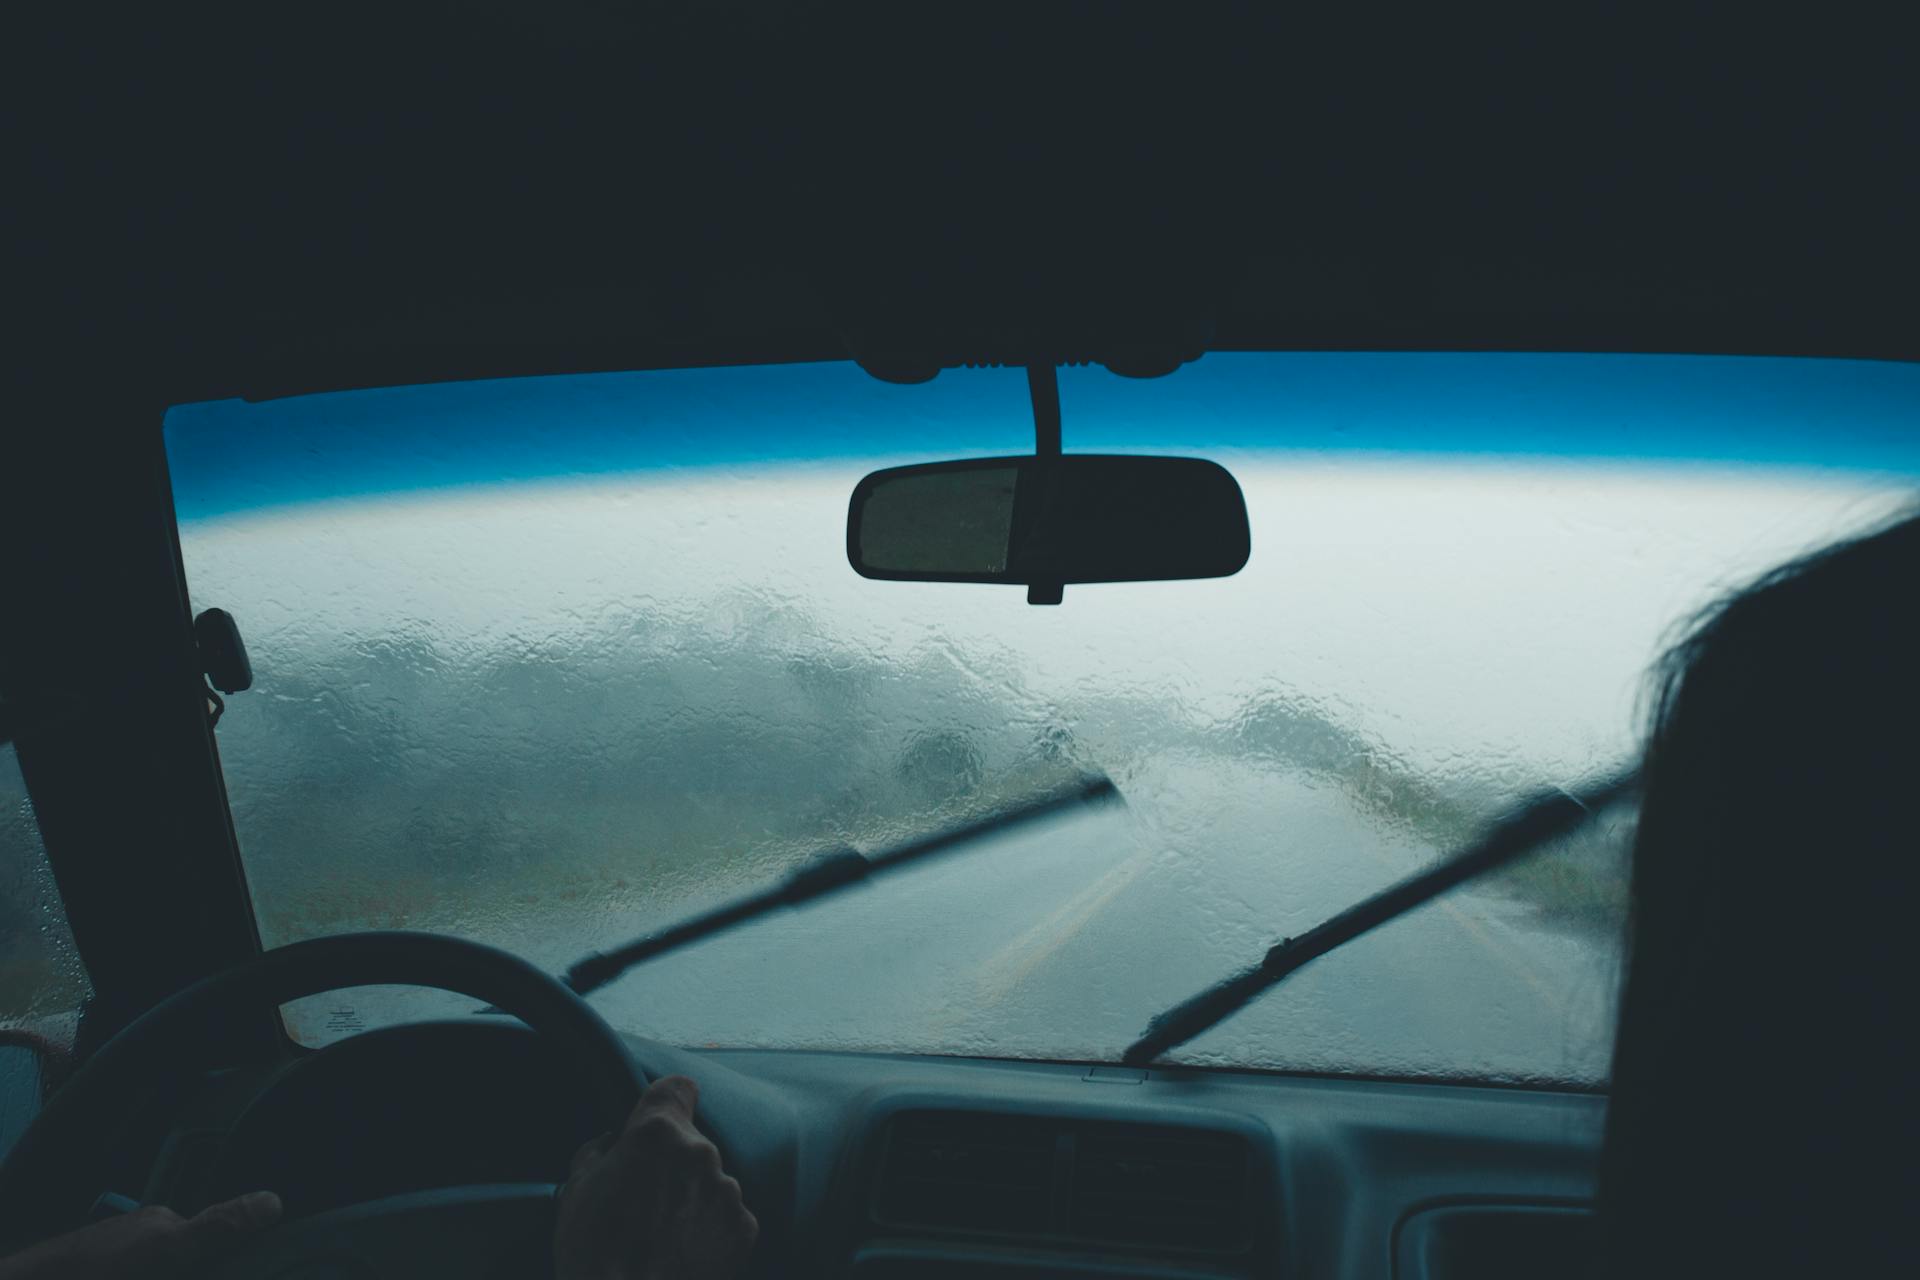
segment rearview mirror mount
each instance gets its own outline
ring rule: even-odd
[[[1060,604],[1065,584],[1206,578],[1232,575],[1246,563],[1250,546],[1245,502],[1236,480],[1219,464],[1194,458],[1063,454],[1057,370],[1049,363],[1026,368],[1035,425],[1035,455],[938,462],[886,469],[866,475],[851,495],[846,550],[853,569],[867,578],[898,581],[975,582],[1027,585],[1029,604]]]

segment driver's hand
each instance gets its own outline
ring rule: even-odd
[[[740,1184],[722,1170],[719,1151],[692,1123],[699,1095],[696,1084],[684,1076],[668,1076],[651,1084],[621,1130],[588,1142],[574,1157],[570,1175],[560,1195],[555,1242],[556,1280],[719,1280],[739,1275],[757,1238],[758,1222],[743,1205]]]
[[[192,1275],[225,1256],[250,1234],[275,1222],[281,1213],[280,1198],[269,1192],[254,1192],[210,1207],[191,1218],[183,1218],[172,1209],[156,1206],[142,1208],[50,1239],[0,1262],[0,1280],[161,1280]]]

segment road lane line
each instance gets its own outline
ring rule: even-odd
[[[980,967],[976,981],[977,998],[970,1004],[975,1008],[997,1005],[1009,992],[1075,936],[1123,890],[1132,884],[1151,857],[1151,850],[1142,848],[1111,868],[986,959]]]
[[[1450,892],[1431,901],[1440,908],[1490,955],[1520,976],[1554,1015],[1560,1014],[1562,1003],[1528,966],[1517,958],[1510,949],[1495,941],[1484,925],[1467,914],[1457,901],[1449,897]],[[1385,868],[1398,874],[1404,874],[1380,848],[1369,843],[1366,850]]]

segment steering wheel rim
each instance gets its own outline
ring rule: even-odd
[[[207,1068],[218,1064],[198,1060],[195,1034],[235,1009],[271,1005],[354,985],[428,986],[485,1001],[552,1040],[567,1060],[578,1065],[609,1128],[620,1125],[647,1085],[647,1078],[612,1028],[569,987],[522,959],[499,948],[440,934],[412,931],[368,931],[314,939],[276,948],[177,992],[125,1027],[79,1067],[0,1163],[0,1240],[15,1248],[78,1226],[99,1188],[86,1180],[101,1162],[107,1137],[102,1119],[118,1109],[101,1105],[125,1094],[154,1068]]]

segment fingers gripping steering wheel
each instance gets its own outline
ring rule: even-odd
[[[187,988],[156,1005],[99,1049],[52,1099],[0,1165],[0,1241],[17,1247],[79,1226],[101,1186],[96,1184],[126,1097],[157,1074],[215,1066],[200,1059],[221,1019],[343,987],[394,984],[439,988],[489,1003],[540,1033],[576,1071],[607,1128],[619,1128],[648,1083],[614,1030],[570,988],[509,952],[443,935],[394,931],[338,935],[277,948]],[[213,1273],[222,1277],[269,1276],[492,1274],[506,1258],[548,1258],[553,1224],[553,1185],[539,1183],[452,1188],[394,1196],[335,1209],[267,1230]]]

